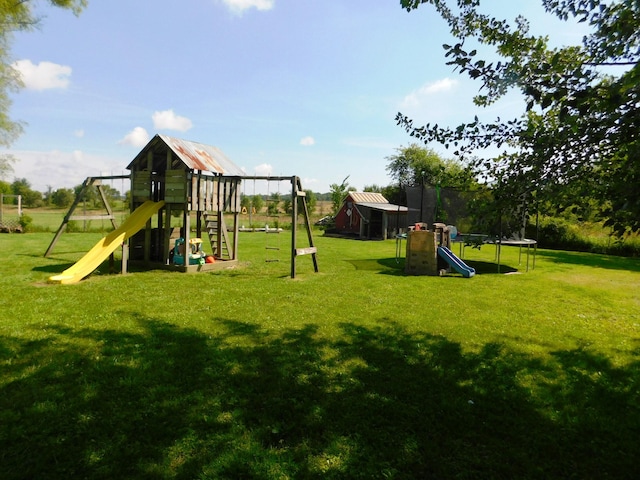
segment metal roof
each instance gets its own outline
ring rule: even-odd
[[[348,196],[349,195],[352,199],[354,203],[361,204],[366,203],[385,204],[389,203],[387,199],[380,193],[366,192],[349,192]]]
[[[149,149],[156,147],[160,139],[189,169],[211,172],[218,175],[235,176],[242,176],[246,174],[241,168],[236,165],[217,147],[172,137],[165,135],[157,134],[144,148],[136,157],[136,159]],[[135,158],[127,168],[130,169],[135,162]]]
[[[388,203],[372,202],[357,202],[357,207],[363,207],[370,208],[375,210],[388,212],[391,213],[398,213],[396,212],[405,213],[408,211],[408,208],[404,206],[401,206]]]

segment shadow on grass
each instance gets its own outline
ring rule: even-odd
[[[386,258],[382,259],[378,258],[373,258],[371,259],[351,260],[347,260],[347,262],[353,265],[358,270],[378,272],[383,274],[403,276],[404,275],[405,261],[403,257],[397,261],[395,258]]]
[[[64,263],[52,265],[43,265],[32,268],[32,271],[48,273],[54,274],[61,273],[65,270],[71,267],[74,263],[70,263],[66,262],[68,263]]]
[[[315,325],[271,335],[256,325],[213,317],[226,331],[214,336],[141,317],[142,333],[49,327],[40,340],[23,342],[13,337],[0,338],[3,383],[0,389],[0,476],[4,479],[33,478],[252,478],[636,478],[638,461],[640,361],[625,368],[614,367],[608,359],[581,349],[556,352],[546,359],[519,354],[499,344],[488,344],[476,352],[464,352],[459,344],[440,336],[412,333],[385,319],[369,329],[346,322],[335,340],[324,339]]]
[[[525,269],[521,267],[520,269],[511,266],[503,263],[499,265],[495,262],[490,262],[470,260],[463,260],[465,263],[476,270],[476,274],[503,274],[514,273],[520,271],[524,272]]]
[[[624,270],[640,272],[640,260],[626,257],[609,256],[605,255],[589,253],[551,250],[538,250],[537,256],[548,261],[560,264],[580,265],[597,268],[601,268],[617,270]]]
[[[388,275],[405,276],[405,259],[401,257],[398,261],[394,258],[385,258],[382,259],[348,260],[357,270],[375,271],[379,273]],[[475,269],[477,274],[500,274],[513,273],[518,271],[518,269],[504,264],[499,265],[496,263],[477,261],[471,261],[463,260],[466,264]],[[456,275],[454,270],[452,270],[452,275]]]

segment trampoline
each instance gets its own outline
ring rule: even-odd
[[[510,246],[515,246],[519,247],[519,265],[522,261],[522,253],[523,247],[526,247],[526,271],[529,271],[530,248],[533,247],[533,252],[532,269],[535,269],[535,262],[537,250],[537,240],[522,238],[524,239],[509,239],[497,240],[495,241],[496,247],[496,253],[498,268],[498,274],[500,271],[500,260],[501,248],[503,245]]]

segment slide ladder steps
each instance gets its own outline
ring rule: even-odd
[[[213,252],[213,257],[221,259],[230,259],[229,240],[226,224],[221,213],[204,213],[205,225]]]

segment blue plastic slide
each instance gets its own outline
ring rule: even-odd
[[[469,278],[475,276],[475,269],[467,265],[448,248],[443,246],[439,246],[437,250],[439,256],[444,259],[447,263],[459,273],[463,275],[464,277]]]

